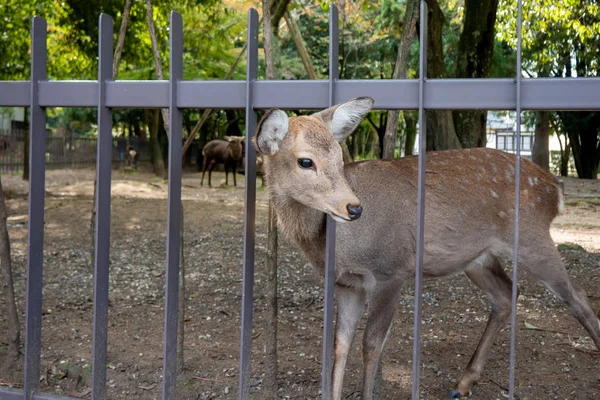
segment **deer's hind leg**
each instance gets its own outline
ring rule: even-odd
[[[525,269],[538,279],[544,283],[548,289],[567,305],[576,318],[589,333],[599,351],[600,349],[600,321],[593,312],[589,304],[587,296],[584,290],[574,285],[568,275],[559,253],[554,244],[549,234],[541,247],[539,244],[533,248],[524,248],[519,251],[519,259]]]
[[[505,273],[497,257],[489,253],[484,253],[470,264],[466,270],[466,274],[474,284],[488,295],[491,303],[491,310],[487,325],[478,345],[462,375],[457,381],[454,390],[449,394],[449,398],[458,398],[467,396],[474,382],[478,380],[483,370],[484,365],[488,357],[490,348],[511,312],[512,281]]]

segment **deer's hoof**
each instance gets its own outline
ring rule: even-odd
[[[461,393],[458,390],[454,389],[448,394],[448,398],[461,398],[463,397]]]

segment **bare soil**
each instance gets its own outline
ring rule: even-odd
[[[185,370],[178,380],[178,399],[237,399],[239,335],[240,328],[243,226],[243,178],[238,179],[238,188],[201,188],[199,173],[185,173],[183,183],[187,301],[185,332]],[[113,171],[108,368],[108,399],[157,399],[161,398],[167,183],[147,172]],[[90,170],[47,171],[41,388],[44,392],[89,398],[92,329],[92,286],[90,222],[94,171]],[[546,288],[522,273],[518,309],[517,366],[516,375],[519,399],[600,399],[600,355],[587,334],[571,314]],[[298,249],[283,239],[280,246],[279,339],[279,392],[282,399],[319,399],[323,296],[322,277],[313,271]],[[448,279],[426,281],[424,289],[422,399],[444,399],[469,358],[487,322],[489,302],[462,274]],[[600,181],[565,180],[566,213],[555,220],[552,231],[573,281],[585,289],[597,308],[600,304]],[[382,399],[410,399],[414,292],[407,287],[383,355]],[[252,398],[260,399],[263,388],[265,309],[267,192],[259,188],[257,212],[255,314],[253,357]],[[8,198],[9,228],[12,244],[18,306],[23,325],[26,287],[27,185],[16,176],[2,176]],[[509,327],[508,323],[495,344],[481,381],[473,387],[473,399],[505,399],[508,385]],[[351,399],[360,398],[362,359],[358,337],[347,368],[344,396]],[[0,368],[0,385],[20,387],[20,373]],[[0,302],[0,361],[6,351],[4,302]],[[212,182],[224,181],[224,175],[216,172]]]

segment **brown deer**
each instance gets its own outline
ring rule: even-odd
[[[232,137],[226,137],[227,140],[213,140],[208,142],[204,147],[202,151],[204,158],[203,171],[201,181],[201,187],[203,184],[204,178],[207,168],[209,172],[208,183],[211,188],[211,173],[215,166],[220,163],[224,165],[226,176],[226,185],[228,185],[228,175],[230,168],[233,172],[234,186],[237,186],[236,175],[238,162],[242,159],[243,143],[244,137]]]
[[[344,164],[339,141],[345,139],[358,125],[372,107],[373,99],[358,98],[311,115],[290,118],[281,110],[269,110],[259,123],[254,140],[257,150],[263,154],[267,187],[277,213],[280,228],[301,247],[305,255],[316,268],[324,270],[326,213],[341,223],[337,227],[335,276],[337,305],[332,399],[341,400],[343,376],[348,354],[366,301],[367,305],[367,321],[363,339],[363,399],[372,399],[376,373],[385,339],[395,313],[404,283],[413,280],[415,269],[418,158],[410,157],[389,161],[369,161]],[[491,299],[492,307],[487,326],[474,353],[450,395],[455,398],[467,395],[472,385],[480,376],[491,346],[511,311],[511,281],[502,268],[500,260],[512,256],[513,246],[515,163],[512,155],[494,149],[467,149],[427,153],[426,187],[424,277],[441,277],[462,272]],[[559,298],[566,303],[600,350],[600,322],[591,310],[585,293],[571,282],[549,233],[550,222],[563,210],[563,196],[552,175],[524,158],[521,166],[520,231],[519,265],[541,281]]]

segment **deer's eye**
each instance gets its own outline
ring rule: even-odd
[[[298,164],[301,168],[306,169],[312,169],[314,166],[314,164],[312,160],[307,158],[302,158],[298,159]]]

